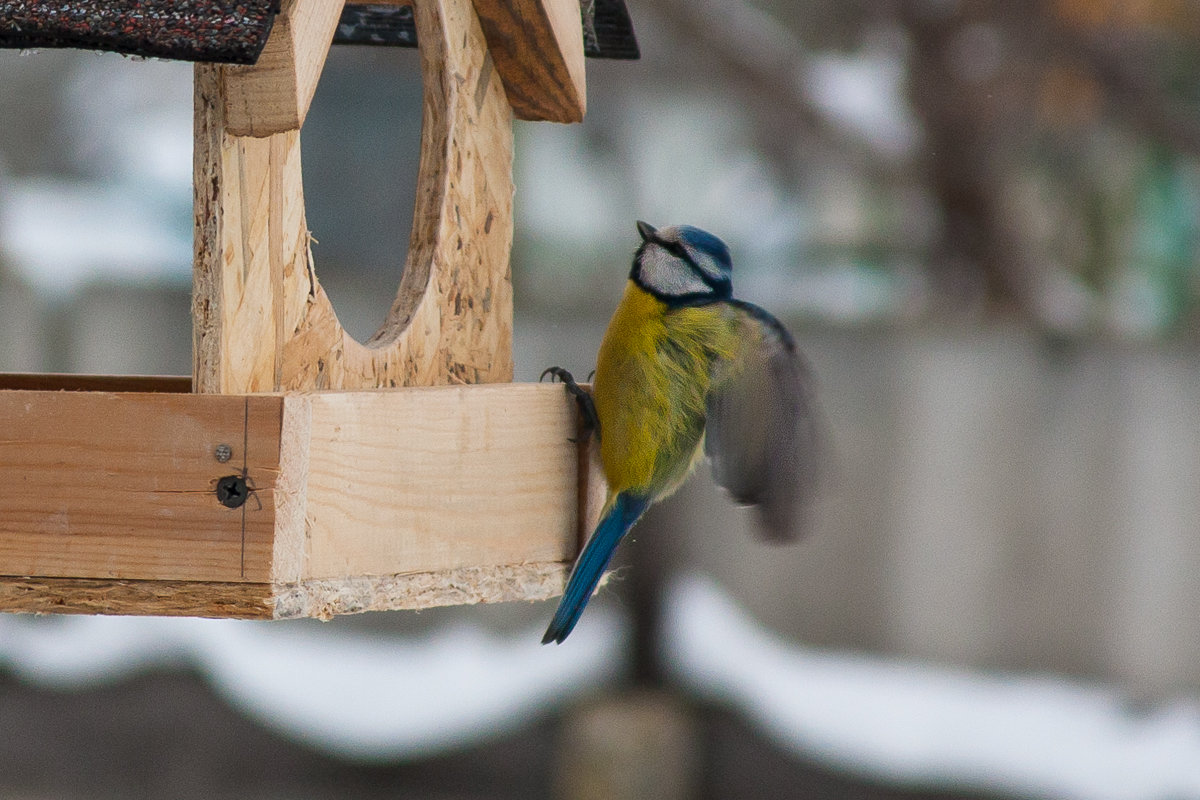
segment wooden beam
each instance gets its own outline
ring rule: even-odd
[[[261,137],[301,128],[308,111],[344,4],[342,0],[284,0],[258,61],[252,65],[229,65],[218,68],[224,80],[225,127],[232,135]]]
[[[586,76],[581,14],[579,0],[473,0],[492,58],[504,84],[508,100],[516,117],[521,120],[569,123],[582,121],[586,112]],[[414,5],[413,0],[382,0],[375,4],[403,6]]]
[[[373,609],[543,598],[559,593],[582,532],[594,525],[604,489],[598,471],[569,440],[575,433],[574,407],[558,385],[499,384],[486,386],[233,396],[166,393],[0,390],[0,543],[0,610],[270,617],[321,616]],[[252,493],[243,505],[228,509],[216,497],[219,478],[244,474]]]
[[[469,0],[429,0],[416,6],[424,90],[421,154],[411,239],[399,288],[382,328],[364,345],[346,334],[316,277],[304,210],[299,131],[290,130],[260,139],[227,134],[227,88],[219,67],[196,66],[194,177],[195,206],[194,321],[194,378],[196,391],[226,393],[511,381],[512,292],[509,259],[512,237],[512,115]]]
[[[581,122],[586,112],[585,61],[579,0],[473,0],[497,70],[503,80],[509,102],[517,119],[532,121]]]

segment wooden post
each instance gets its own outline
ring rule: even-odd
[[[194,387],[197,392],[228,393],[511,381],[512,296],[509,258],[512,236],[512,113],[470,0],[425,0],[415,5],[424,87],[422,144],[411,241],[398,292],[382,328],[364,345],[345,333],[315,274],[304,210],[298,128],[257,138],[230,133],[226,117],[229,82],[235,78],[242,84],[254,77],[227,67],[197,65],[195,75],[195,160]],[[307,26],[314,36],[325,36],[319,26]],[[273,72],[261,79],[279,80]]]

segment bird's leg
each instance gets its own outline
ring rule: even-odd
[[[587,391],[578,385],[570,372],[560,367],[552,366],[543,371],[538,381],[542,381],[548,374],[562,382],[568,393],[574,397],[579,411],[581,423],[581,438],[569,440],[578,443],[586,443],[594,433],[598,438],[600,434],[600,425],[592,395]]]

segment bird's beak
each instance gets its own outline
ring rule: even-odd
[[[657,229],[645,222],[638,220],[636,224],[639,233],[642,239],[647,242],[652,241]]]

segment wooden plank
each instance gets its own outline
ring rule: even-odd
[[[46,613],[100,613],[256,617],[327,616],[368,610],[547,598],[560,592],[581,536],[594,526],[605,487],[593,458],[571,442],[576,426],[574,406],[558,384],[494,385],[252,396],[16,390],[0,391],[0,532],[0,610]],[[217,478],[241,472],[243,462],[256,491],[240,509],[226,509],[214,497]],[[216,459],[218,444],[230,445],[229,461]]]
[[[82,391],[187,393],[191,391],[191,378],[187,376],[92,375],[61,373],[0,373],[0,390]]]
[[[577,451],[568,440],[574,426],[573,412],[559,385],[512,384],[499,386],[453,387],[385,392],[328,393],[311,396],[311,442],[307,491],[308,557],[304,579],[435,571],[537,562],[564,562],[576,552],[578,526]]]
[[[421,157],[410,245],[397,294],[383,326],[364,346],[346,334],[316,277],[305,219],[298,130],[290,130],[261,139],[228,134],[225,69],[206,64],[196,66],[194,178],[195,251],[193,296],[195,391],[229,393],[511,381],[512,294],[509,261],[512,237],[512,115],[469,0],[429,0],[416,6],[424,87]]]
[[[331,618],[336,615],[379,610],[416,609],[450,605],[545,600],[562,593],[570,563],[554,562],[471,568],[434,572],[331,580],[311,580],[290,584],[148,580],[141,581],[61,578],[16,578],[0,576],[0,611],[21,613],[183,616],[248,619]]]
[[[274,522],[273,488],[278,469],[282,400],[277,397],[197,397],[185,394],[31,391],[0,391],[0,548],[0,575],[25,577],[262,582],[270,579]],[[214,492],[218,479],[244,469],[257,491],[239,510],[224,507]],[[214,455],[218,444],[229,445],[232,458],[225,464]]]
[[[509,102],[517,119],[533,121],[581,122],[586,112],[585,60],[579,0],[473,0],[497,70],[503,81]]]
[[[344,4],[342,0],[284,0],[259,60],[254,65],[228,65],[220,68],[224,77],[225,127],[231,135],[262,137],[291,130],[300,130],[310,105]]]

